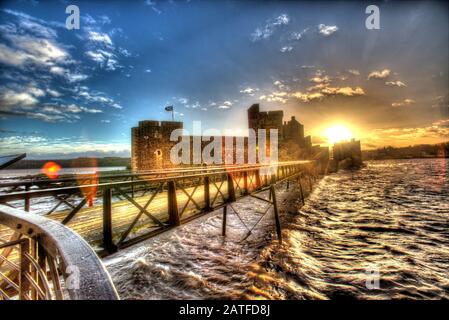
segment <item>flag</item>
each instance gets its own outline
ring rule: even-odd
[[[173,106],[166,106],[165,109],[165,111],[173,111]]]

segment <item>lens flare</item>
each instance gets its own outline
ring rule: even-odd
[[[61,166],[55,162],[51,161],[45,163],[41,170],[41,172],[51,179],[56,179],[59,175],[59,171],[61,170]]]
[[[91,169],[92,173],[87,173],[85,174],[78,172],[75,173],[78,185],[79,185],[82,193],[85,198],[86,198],[88,207],[92,207],[95,202],[98,189],[99,178],[98,174],[97,161],[94,157],[89,159],[84,159],[80,160],[76,159],[72,161],[72,166],[78,168],[82,167],[86,165],[86,160],[88,163],[88,167]]]

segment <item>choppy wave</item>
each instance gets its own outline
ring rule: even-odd
[[[236,215],[229,214],[227,238],[221,236],[221,216],[215,213],[106,259],[107,266],[122,297],[140,299],[254,299],[258,298],[279,299],[324,299],[347,298],[370,299],[409,298],[449,298],[449,188],[449,162],[443,159],[395,160],[370,162],[360,171],[342,171],[325,177],[317,183],[305,206],[298,210],[295,192],[279,191],[283,229],[283,243],[279,244],[272,232],[274,227],[272,212],[268,213],[244,242],[247,230]],[[265,205],[248,199],[236,204],[244,223],[251,227],[264,211]],[[371,282],[378,273],[379,283]]]

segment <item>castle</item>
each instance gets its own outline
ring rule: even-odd
[[[334,144],[333,149],[333,162],[335,163],[336,169],[341,168],[356,168],[362,166],[362,159],[361,144],[359,140],[353,139],[349,141],[344,141]]]
[[[133,171],[137,171],[170,168],[176,166],[170,160],[170,151],[179,141],[170,141],[171,132],[176,129],[183,129],[183,123],[174,121],[158,121],[146,120],[139,122],[138,127],[131,128],[132,140],[132,151],[131,167]],[[278,157],[279,161],[295,160],[311,158],[313,150],[310,136],[304,137],[304,126],[296,120],[293,115],[289,121],[283,121],[283,110],[263,112],[259,111],[259,104],[253,104],[248,110],[248,127],[257,131],[259,129],[266,129],[268,134],[269,129],[278,129]],[[243,143],[245,147],[245,163],[247,159],[247,138],[237,137],[221,137],[224,152],[225,139],[232,139],[233,151],[233,161],[237,156],[235,151],[238,139],[243,139]],[[187,138],[192,146],[195,139],[201,139],[201,137],[189,136]],[[223,163],[227,163],[225,160],[225,153],[223,152],[222,157]],[[202,150],[207,142],[201,141]],[[268,141],[267,149],[270,142]]]

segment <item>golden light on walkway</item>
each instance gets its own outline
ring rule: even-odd
[[[345,126],[341,124],[337,124],[327,128],[324,130],[324,134],[330,144],[334,144],[340,142],[350,140],[353,136],[353,135],[350,129]]]

